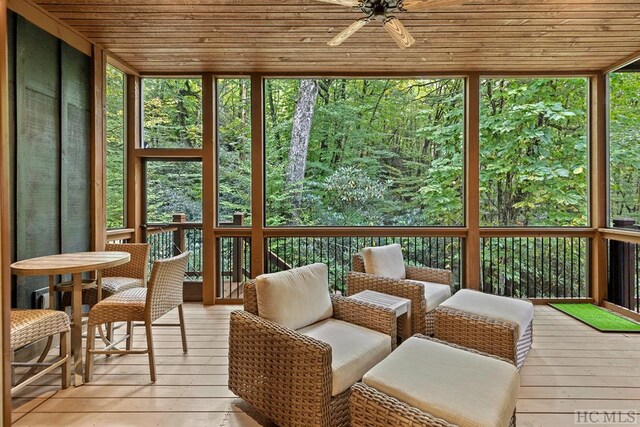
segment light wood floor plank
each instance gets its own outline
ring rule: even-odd
[[[236,426],[241,427],[272,426],[268,420],[249,405],[236,397],[227,389],[228,321],[230,312],[240,307],[223,306],[203,307],[197,304],[186,304],[186,319],[189,353],[182,354],[179,329],[175,328],[154,328],[158,381],[150,384],[146,355],[132,355],[96,358],[94,381],[81,387],[59,390],[59,375],[49,375],[17,394],[13,401],[15,426],[129,426],[133,425],[186,426]],[[517,411],[518,427],[551,427],[574,426],[574,410],[613,409],[630,409],[640,411],[640,334],[603,334],[549,307],[535,306],[534,345],[521,372],[521,387]],[[146,345],[143,328],[136,328],[133,346],[143,349]],[[177,322],[177,315],[173,312],[162,321]],[[125,331],[120,327],[115,334],[121,335]]]

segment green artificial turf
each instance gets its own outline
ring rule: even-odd
[[[592,304],[557,303],[549,305],[603,332],[640,332],[640,324],[632,321]]]

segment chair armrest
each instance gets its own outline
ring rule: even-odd
[[[445,284],[452,286],[453,282],[453,274],[451,270],[407,265],[405,266],[406,278],[410,280],[415,280],[422,281]]]
[[[368,303],[336,295],[331,295],[333,307],[333,318],[367,328],[391,336],[393,349],[397,341],[397,318],[395,312],[391,309]]]
[[[228,386],[233,392],[253,405],[278,424],[287,425],[297,422],[301,425],[312,425],[323,413],[328,417],[332,385],[331,348],[327,343],[308,337],[242,310],[231,312],[229,343],[229,375]]]

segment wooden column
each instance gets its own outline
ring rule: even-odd
[[[0,337],[2,344],[3,363],[0,378],[2,385],[0,393],[2,397],[2,418],[0,425],[11,426],[10,362],[11,358],[9,335],[10,337],[11,279],[9,267],[11,260],[10,250],[11,246],[10,228],[9,179],[9,155],[8,84],[7,19],[7,13],[6,4],[3,0],[0,4],[0,284],[2,291],[0,295],[0,301],[2,312],[0,319]]]
[[[264,163],[264,125],[263,118],[264,86],[262,77],[258,75],[251,76],[251,123],[252,141],[251,166],[252,170],[251,183],[252,188],[251,199],[252,230],[251,237],[251,277],[254,278],[264,272],[265,266],[265,243],[263,227],[264,227],[265,202]]]
[[[465,245],[464,276],[463,282],[465,288],[474,289],[480,289],[480,241],[479,230],[480,226],[479,187],[479,177],[480,111],[480,79],[478,74],[468,75],[466,80],[465,125],[465,216],[468,233]]]
[[[214,230],[217,222],[217,208],[216,151],[217,147],[216,140],[216,112],[215,108],[216,102],[215,79],[212,73],[205,73],[203,77],[203,137],[202,166],[203,194],[202,199],[203,221],[203,258],[202,262],[203,274],[203,304],[208,305],[215,304],[216,267],[218,258],[216,238]]]
[[[607,99],[606,90],[607,80],[605,74],[599,74],[591,77],[590,82],[590,218],[591,226],[597,230],[607,227],[607,122]],[[601,233],[597,231],[591,243],[590,258],[590,275],[591,295],[597,304],[601,304],[606,297],[607,285],[607,245]]]
[[[142,198],[143,188],[142,161],[139,157],[135,155],[135,150],[141,147],[140,116],[141,118],[141,94],[140,77],[128,74],[126,78],[126,227],[134,229],[132,242],[143,242],[142,229],[142,213],[143,209]]]
[[[106,242],[106,142],[104,121],[105,115],[105,91],[106,57],[104,51],[97,46],[93,46],[91,106],[92,110],[91,117],[91,201],[92,210],[91,215],[92,228],[91,245],[94,250],[103,250]]]

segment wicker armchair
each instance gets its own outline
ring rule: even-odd
[[[453,280],[452,270],[413,266],[405,264],[406,280],[394,279],[365,273],[364,260],[362,254],[355,254],[352,259],[352,271],[347,274],[347,288],[349,296],[367,290],[371,290],[404,298],[411,300],[411,315],[412,323],[411,330],[413,335],[417,333],[431,335],[435,332],[435,323],[434,310],[427,311],[427,303],[424,284],[416,282],[428,282],[452,286]]]
[[[255,281],[245,285],[245,310],[231,312],[229,347],[229,388],[236,394],[257,408],[280,426],[349,426],[349,409],[348,402],[350,388],[332,397],[332,347],[327,343],[265,319],[259,316]],[[334,319],[363,327],[390,336],[391,345],[395,347],[397,330],[395,313],[391,310],[336,295],[330,295]]]
[[[14,393],[57,368],[61,366],[61,385],[64,390],[70,385],[71,373],[70,338],[70,325],[69,318],[64,312],[49,310],[11,310],[10,321],[10,338],[12,385],[11,392]],[[43,363],[50,348],[48,344],[36,363],[20,363],[14,362],[14,354],[15,350],[45,338],[51,337],[60,333],[60,353],[58,358],[50,363]],[[15,378],[15,367],[24,366],[31,368],[18,383]],[[37,368],[43,366],[47,366],[42,370],[34,374]]]
[[[93,354],[148,354],[151,381],[155,382],[156,378],[152,331],[152,326],[180,326],[181,332],[183,352],[187,353],[187,346],[183,310],[183,281],[189,255],[189,251],[172,258],[154,261],[152,272],[148,287],[144,288],[134,288],[115,294],[97,303],[89,313],[86,352],[86,364],[85,375],[87,383],[92,380]],[[104,350],[98,350],[94,349],[96,327],[102,324],[115,322],[127,322],[127,335],[119,341],[108,345]],[[133,333],[133,326],[145,325],[147,348],[143,350],[132,350]],[[177,307],[179,315],[179,324],[152,324],[158,319]],[[117,350],[116,345],[126,338],[126,350]],[[144,322],[138,324],[133,322]]]
[[[150,247],[149,243],[107,243],[105,247],[105,251],[112,251],[127,252],[131,255],[130,262],[102,271],[102,281],[101,297],[98,296],[99,291],[94,280],[89,280],[84,283],[82,299],[83,303],[91,307],[97,303],[100,299],[109,297],[120,292],[133,288],[146,286]],[[71,304],[71,294],[70,289],[72,282],[64,282],[56,285],[56,291],[60,291],[64,292],[62,302],[63,306],[67,306]]]

